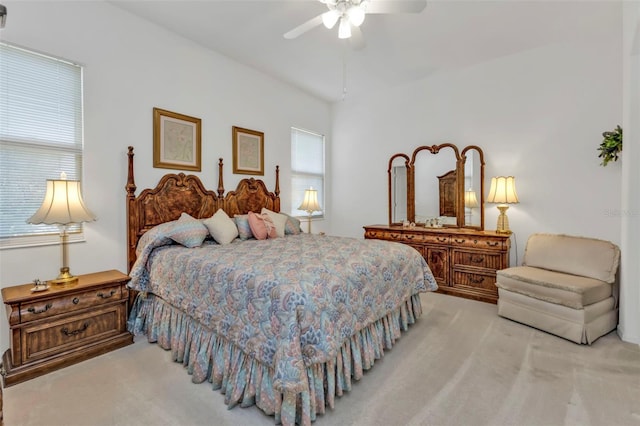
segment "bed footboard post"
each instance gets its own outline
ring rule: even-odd
[[[135,260],[135,248],[137,241],[135,233],[136,233],[136,225],[138,216],[138,212],[135,206],[135,192],[137,188],[135,184],[133,160],[134,156],[133,147],[129,145],[127,154],[128,158],[128,174],[127,183],[125,188],[127,193],[127,262],[128,272],[130,272]]]

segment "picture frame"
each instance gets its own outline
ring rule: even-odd
[[[233,154],[233,174],[264,175],[264,133],[257,131],[234,126],[232,128]]]
[[[153,167],[193,171],[201,171],[201,119],[153,107]]]

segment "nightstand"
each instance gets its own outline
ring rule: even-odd
[[[33,293],[34,283],[2,288],[2,297],[7,309],[10,331],[11,347],[3,355],[3,375],[4,387],[9,386],[133,343],[133,337],[126,329],[129,291],[126,285],[130,278],[126,275],[115,270],[101,272],[79,276],[78,283],[72,286],[51,285],[48,290]]]

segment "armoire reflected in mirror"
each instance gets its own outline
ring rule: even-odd
[[[435,227],[452,227],[484,229],[484,159],[482,150],[476,146],[469,146],[460,151],[454,144],[447,143],[439,145],[422,146],[415,149],[411,156],[401,153],[393,155],[389,161],[388,174],[388,191],[389,221],[390,225],[400,225],[405,221],[415,223],[416,226]]]

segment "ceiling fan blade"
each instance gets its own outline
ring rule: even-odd
[[[380,14],[403,13],[419,13],[423,11],[427,5],[427,1],[425,0],[390,1],[378,0],[373,0],[366,6],[366,14]]]
[[[352,32],[351,37],[349,40],[350,44],[355,50],[359,50],[363,49],[366,45],[364,37],[362,31],[360,27],[352,26]]]
[[[295,28],[288,32],[284,34],[284,39],[294,39],[306,32],[317,26],[322,24],[322,15],[318,15]]]

